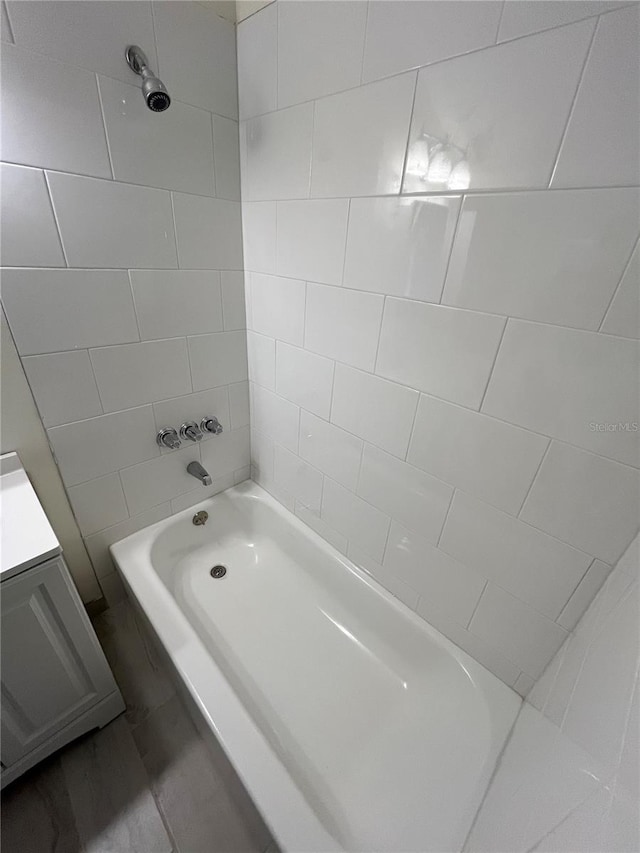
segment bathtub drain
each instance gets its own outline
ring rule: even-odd
[[[219,579],[225,576],[227,571],[226,566],[219,564],[213,567],[210,571],[210,575],[215,579]]]

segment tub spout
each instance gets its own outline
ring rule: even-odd
[[[188,464],[187,469],[188,473],[201,481],[204,486],[209,486],[212,482],[212,478],[199,462],[193,461]]]

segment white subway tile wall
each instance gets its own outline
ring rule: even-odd
[[[2,216],[2,302],[94,568],[108,600],[123,594],[108,553],[108,544],[250,476],[248,381],[240,203],[235,27],[196,2],[51,2],[3,4],[4,22],[2,60]],[[124,48],[138,42],[173,96],[170,110],[158,115],[146,109],[139,81],[124,61]],[[155,441],[157,429],[217,415],[225,432],[176,451],[160,450]],[[203,462],[214,480],[206,490],[184,470],[191,459]]]
[[[253,476],[316,531],[519,692],[526,693],[577,622],[635,533],[639,512],[638,347],[640,308],[637,243],[640,230],[638,99],[638,6],[611,2],[382,2],[287,2],[273,3],[238,25],[242,207],[247,309]]]
[[[275,2],[245,20],[235,27],[196,2],[11,2],[3,3],[3,49],[2,302],[94,565],[107,595],[119,589],[107,551],[109,543],[252,475],[272,494],[446,635],[524,694],[576,623],[636,531],[638,514],[639,138],[637,119],[638,6],[611,2],[383,2]],[[121,53],[130,41],[141,44],[174,98],[169,112],[150,114]],[[218,416],[226,432],[173,453],[154,444],[156,429],[210,413]],[[183,470],[199,458],[215,479],[205,490]],[[29,70],[37,66],[45,85],[36,88]]]

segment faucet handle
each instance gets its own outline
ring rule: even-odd
[[[215,416],[207,416],[202,419],[200,426],[203,432],[207,432],[216,435],[218,435],[223,432],[223,427]]]
[[[174,450],[181,446],[181,441],[175,429],[165,427],[160,430],[156,436],[156,440],[159,446]]]
[[[195,442],[202,440],[203,435],[197,423],[192,421],[182,423],[180,430],[180,437],[183,439]]]

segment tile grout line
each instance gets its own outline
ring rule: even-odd
[[[530,524],[520,517],[525,507],[528,499],[538,477],[541,469],[546,458],[550,451],[551,446],[553,442],[554,438],[549,438],[549,441],[535,472],[530,484],[523,499],[519,509],[515,517],[525,523]],[[530,527],[535,527],[531,523]]]
[[[619,281],[614,289],[606,308],[602,319],[597,329],[597,333],[602,333],[602,330],[610,310],[621,288],[622,284],[634,258],[636,251],[640,251],[640,238],[638,238],[632,249],[628,259],[622,271]]]
[[[563,132],[561,135],[560,141],[552,166],[550,176],[548,182],[548,188],[551,188],[561,157],[565,142],[567,137],[582,85],[600,23],[599,15],[595,20],[595,24],[589,42],[578,79],[578,82],[571,103]]]

